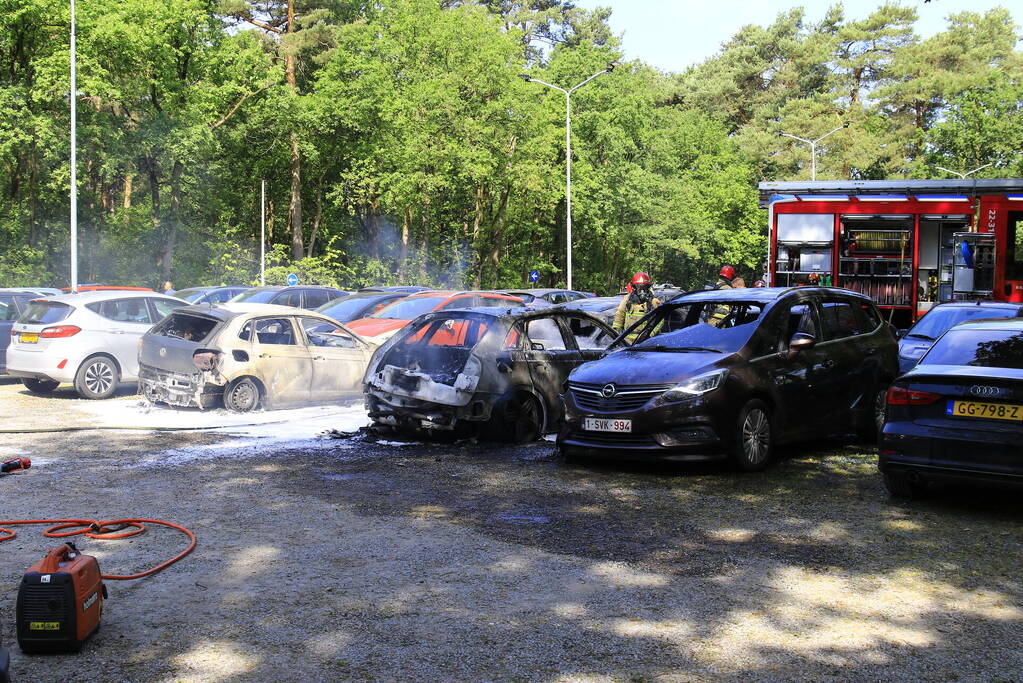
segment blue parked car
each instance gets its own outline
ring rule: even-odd
[[[953,326],[963,321],[986,318],[993,319],[1010,318],[1023,316],[1023,308],[1018,304],[990,301],[977,302],[950,302],[936,305],[910,328],[900,333],[899,350],[900,372],[904,373],[912,369],[930,348],[933,342]]]
[[[6,364],[7,350],[10,344],[12,326],[19,316],[27,309],[29,302],[40,297],[36,293],[25,291],[5,291],[0,293],[0,375],[7,375]]]

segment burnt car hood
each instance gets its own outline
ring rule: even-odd
[[[735,355],[710,352],[676,352],[644,351],[636,349],[626,349],[612,353],[601,359],[583,364],[570,375],[570,381],[596,384],[613,383],[625,385],[678,383],[688,378],[730,363]]]

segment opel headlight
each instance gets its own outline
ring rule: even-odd
[[[927,346],[916,346],[914,347],[907,347],[900,349],[899,356],[907,360],[919,360],[926,352],[931,347]]]
[[[670,401],[683,400],[707,393],[718,388],[722,383],[727,371],[722,369],[702,374],[695,377],[670,389],[663,394],[664,399]]]

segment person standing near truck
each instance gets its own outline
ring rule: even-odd
[[[652,291],[652,280],[646,272],[636,272],[631,281],[631,292],[623,298],[616,312],[614,322],[614,328],[619,331],[627,329],[650,311],[659,306],[661,302],[655,297]]]

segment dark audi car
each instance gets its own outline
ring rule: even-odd
[[[887,395],[887,415],[880,442],[879,466],[888,489],[893,495],[907,497],[923,491],[930,480],[973,480],[982,482],[1023,484],[1023,319],[1003,319],[960,323],[939,338],[916,367],[893,383]]]
[[[899,350],[900,372],[909,372],[925,354],[937,338],[954,325],[968,320],[1006,318],[1023,316],[1023,308],[1017,303],[986,301],[974,302],[949,302],[935,306],[921,318],[909,329],[900,334]]]
[[[435,312],[420,316],[377,350],[364,377],[368,411],[376,425],[414,432],[463,432],[482,426],[481,436],[521,443],[536,439],[541,433],[557,431],[563,417],[560,393],[570,372],[586,361],[601,357],[616,335],[610,327],[588,314],[550,308],[537,309],[517,308],[482,308]]]
[[[883,418],[885,390],[898,372],[896,340],[869,298],[846,289],[802,287],[721,290],[691,293],[659,306],[626,331],[610,348],[634,338],[634,345],[582,366],[570,376],[566,396],[566,425],[558,439],[566,456],[621,455],[636,459],[707,460],[730,456],[737,467],[748,472],[766,467],[776,445],[785,442],[844,434],[855,428],[865,438],[875,438]]]

